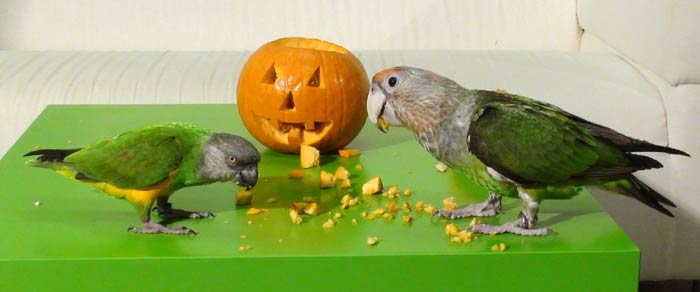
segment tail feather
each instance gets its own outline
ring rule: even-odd
[[[633,167],[637,170],[652,169],[664,167],[661,163],[654,159],[650,157],[641,155],[633,154],[626,154],[627,159],[630,161],[628,166]]]
[[[40,155],[33,160],[28,161],[28,164],[35,166],[41,166],[64,162],[64,159],[70,155],[82,149],[83,148],[77,148],[73,149],[42,149],[33,151],[25,154],[23,157]]]
[[[603,187],[612,191],[634,198],[648,206],[670,217],[674,217],[673,213],[672,213],[662,205],[666,205],[672,207],[677,207],[674,203],[632,175],[630,175],[623,179],[604,184]]]
[[[580,123],[593,132],[591,133],[596,137],[606,141],[623,151],[628,152],[659,152],[671,154],[687,156],[690,157],[689,154],[681,150],[669,147],[657,145],[646,141],[633,138],[627,136],[609,128],[586,120],[577,116],[569,114],[568,117]]]
[[[657,145],[644,141],[638,141],[638,143],[631,144],[626,146],[624,150],[631,152],[660,152],[665,153],[685,156],[690,157],[689,154],[681,150],[669,147]]]

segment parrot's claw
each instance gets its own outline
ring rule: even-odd
[[[495,216],[499,214],[501,209],[501,195],[494,193],[490,193],[487,200],[481,203],[469,205],[458,209],[452,210],[441,209],[436,211],[433,215],[450,219],[458,219],[468,217],[486,217]]]
[[[546,228],[533,229],[537,223],[538,219],[537,215],[529,216],[525,212],[521,212],[518,219],[500,226],[497,226],[485,224],[478,224],[471,227],[470,230],[475,233],[488,234],[494,234],[509,233],[527,236],[545,236],[553,233],[552,229]]]
[[[127,230],[134,233],[151,234],[155,234],[162,233],[166,234],[187,235],[196,235],[195,231],[184,226],[176,228],[170,228],[154,222],[150,221],[143,223],[143,226],[139,228],[135,227],[131,227]]]
[[[209,218],[213,218],[216,216],[212,213],[207,211],[203,212],[191,212],[189,218],[196,219]]]
[[[519,235],[530,236],[543,236],[551,234],[552,230],[548,228],[530,229],[523,228],[518,226],[515,222],[511,222],[503,225],[498,226],[485,224],[478,224],[471,227],[470,230],[475,233],[486,234],[495,234],[510,233]]]
[[[204,212],[188,211],[179,209],[169,208],[161,208],[157,207],[153,209],[158,213],[158,215],[161,217],[168,220],[177,219],[193,219],[214,218],[215,216],[212,212]]]

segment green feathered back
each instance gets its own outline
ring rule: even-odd
[[[65,158],[65,162],[69,163],[78,171],[88,177],[97,180],[107,182],[121,188],[137,189],[147,187],[166,179],[170,173],[178,169],[186,156],[199,155],[204,138],[211,134],[208,130],[186,123],[173,122],[144,128],[127,132],[115,137],[101,141],[86,147]]]
[[[469,132],[472,142],[469,146],[471,152],[486,164],[512,179],[524,184],[530,183],[554,185],[563,183],[571,179],[603,178],[633,171],[624,152],[596,139],[591,130],[569,118],[567,113],[551,105],[535,101],[524,97],[492,93],[497,98],[485,103],[474,116]]]

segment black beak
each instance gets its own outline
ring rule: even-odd
[[[238,173],[235,178],[236,183],[240,186],[245,187],[247,191],[251,189],[256,185],[258,178],[258,172],[257,167],[253,167],[253,168],[246,169]]]

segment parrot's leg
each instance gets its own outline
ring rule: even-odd
[[[213,213],[209,212],[203,212],[189,211],[178,209],[172,208],[172,204],[168,202],[169,197],[166,196],[157,198],[157,205],[155,209],[160,217],[168,220],[177,219],[191,219],[212,218],[216,216]]]
[[[176,228],[170,228],[157,223],[152,220],[150,215],[153,202],[151,202],[145,205],[140,205],[133,203],[139,213],[141,218],[142,223],[142,227],[138,228],[133,226],[128,229],[128,231],[136,233],[151,234],[163,233],[170,234],[185,235],[196,234],[195,231],[183,226]]]
[[[488,197],[487,200],[481,203],[469,205],[458,209],[452,210],[441,209],[435,212],[433,215],[443,217],[450,219],[456,219],[468,217],[480,217],[495,216],[499,214],[501,210],[501,200],[502,196],[499,194],[491,192]]]
[[[498,226],[483,224],[478,224],[471,227],[472,232],[484,234],[493,234],[510,233],[528,236],[541,236],[549,234],[553,232],[547,228],[534,229],[538,221],[539,202],[535,200],[524,191],[519,189],[519,196],[523,203],[523,208],[517,220]]]

